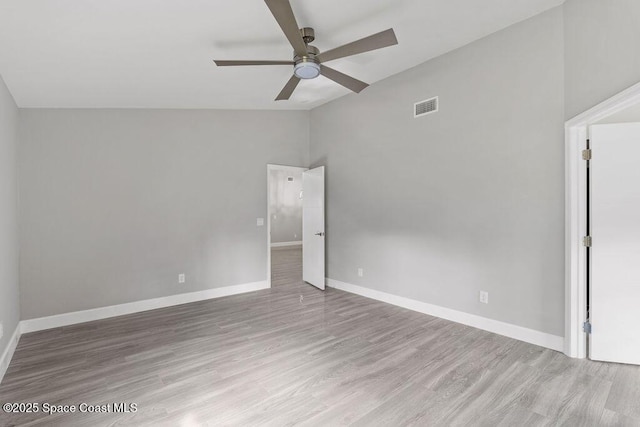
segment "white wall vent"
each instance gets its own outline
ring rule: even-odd
[[[424,116],[438,111],[438,96],[432,98],[418,102],[414,104],[414,118]]]

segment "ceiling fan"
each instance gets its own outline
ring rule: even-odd
[[[293,65],[293,75],[276,98],[276,100],[288,100],[297,86],[301,79],[312,79],[322,75],[351,90],[358,93],[368,86],[368,84],[328,67],[324,63],[333,60],[399,44],[392,28],[322,53],[315,47],[309,44],[315,40],[315,33],[312,27],[299,28],[292,10],[289,0],[265,0],[266,3],[294,50],[293,60],[214,60],[217,66]]]

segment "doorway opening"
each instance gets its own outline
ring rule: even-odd
[[[640,83],[639,83],[570,120],[565,123],[565,254],[566,275],[565,292],[565,338],[564,353],[568,356],[576,358],[586,358],[588,354],[588,332],[591,326],[590,322],[593,306],[593,282],[590,277],[594,260],[590,247],[598,241],[591,234],[593,219],[590,214],[589,206],[593,206],[589,190],[593,185],[593,178],[590,172],[591,144],[589,132],[591,126],[608,123],[619,123],[640,120]]]
[[[268,205],[267,228],[267,277],[271,287],[280,286],[293,282],[302,283],[303,229],[303,174],[309,168],[292,166],[274,165],[267,165],[267,201]]]

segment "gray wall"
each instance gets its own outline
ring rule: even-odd
[[[267,215],[266,165],[270,163],[307,165],[308,159],[308,112],[217,111],[213,110],[20,110],[21,147],[19,155],[21,202],[21,299],[23,319],[32,318],[224,286],[266,280],[266,227],[256,227],[256,219]],[[178,273],[186,273],[187,284],[177,284]]]
[[[274,169],[270,171],[270,189],[269,200],[271,219],[271,243],[277,243],[298,241],[302,241],[302,199],[299,197],[302,190],[302,170],[282,170]],[[289,182],[287,177],[292,177],[293,181]]]
[[[311,165],[327,165],[327,219],[328,277],[342,281],[562,336],[564,319],[564,305],[563,20],[562,8],[557,8],[375,84],[357,96],[350,95],[316,109],[311,114]],[[440,113],[416,119],[412,117],[413,103],[436,95],[440,97]],[[490,291],[490,302],[487,306],[478,302],[478,291]],[[358,266],[365,270],[362,279],[357,274]]]
[[[11,95],[7,89],[1,76],[0,78],[0,320],[4,328],[4,335],[0,340],[0,356],[4,352],[15,329],[20,319],[19,287],[18,274],[18,196],[16,160],[18,116],[18,110]]]
[[[640,0],[568,0],[565,4],[565,19],[566,119],[570,118],[592,107],[640,81],[640,6]]]

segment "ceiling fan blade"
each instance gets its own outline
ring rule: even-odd
[[[213,60],[217,66],[246,66],[269,65],[294,65],[294,61],[288,61],[266,60]]]
[[[398,44],[398,41],[392,28],[384,31],[344,45],[328,51],[324,52],[317,56],[317,59],[321,62],[325,62],[370,51]]]
[[[293,75],[276,98],[275,101],[282,100],[288,100],[297,86],[301,79],[294,75]]]
[[[368,84],[349,76],[331,68],[321,65],[321,74],[326,77],[343,86],[357,93],[361,92],[364,89],[369,86]]]
[[[290,4],[289,0],[264,0],[293,48],[297,56],[305,56],[308,54],[306,46],[301,34]]]

